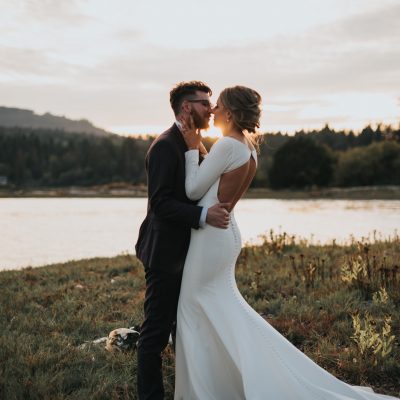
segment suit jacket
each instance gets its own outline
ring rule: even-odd
[[[140,228],[137,242],[135,247],[137,256],[142,262],[146,269],[159,270],[173,273],[182,270],[189,245],[191,228],[198,229],[202,208],[187,198],[185,191],[185,154],[187,147],[178,128],[175,124],[153,141],[146,155],[146,167],[148,190],[148,203],[147,214]]]

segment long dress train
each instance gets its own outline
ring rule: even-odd
[[[205,229],[192,230],[190,245],[185,264],[177,315],[176,367],[175,400],[351,400],[379,400],[396,398],[377,394],[366,388],[352,386],[341,381],[320,367],[294,346],[247,304],[238,290],[234,276],[235,263],[241,248],[241,236],[232,211],[228,230],[223,230],[207,225]],[[194,150],[186,152],[186,192],[191,199],[201,199],[198,205],[211,206],[218,202],[219,176],[241,166],[253,156],[256,161],[256,153],[234,138],[224,137],[215,144],[202,164],[198,166],[198,152]]]

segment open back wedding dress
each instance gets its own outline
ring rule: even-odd
[[[175,400],[374,400],[395,398],[377,394],[365,388],[351,386],[339,380],[320,367],[294,346],[248,305],[239,292],[235,280],[235,263],[241,248],[241,236],[232,211],[228,229],[218,229],[208,225],[204,229],[192,230],[190,245],[185,264],[178,308],[177,323]],[[186,151],[186,191],[189,198],[200,199],[199,205],[210,207],[218,202],[218,191],[220,176],[245,164],[253,157],[257,161],[256,153],[243,143],[231,137],[223,137],[212,148],[209,154],[199,167],[199,155],[197,150]]]

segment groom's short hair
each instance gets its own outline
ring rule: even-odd
[[[188,82],[181,82],[175,85],[170,92],[170,103],[175,115],[178,115],[182,104],[184,100],[188,97],[195,95],[195,91],[201,91],[207,93],[211,96],[213,91],[204,83],[200,81],[190,81]]]

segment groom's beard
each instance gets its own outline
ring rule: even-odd
[[[204,116],[202,117],[196,110],[192,109],[192,116],[194,124],[194,126],[198,129],[208,129],[209,127],[209,121],[210,117],[208,116]]]

